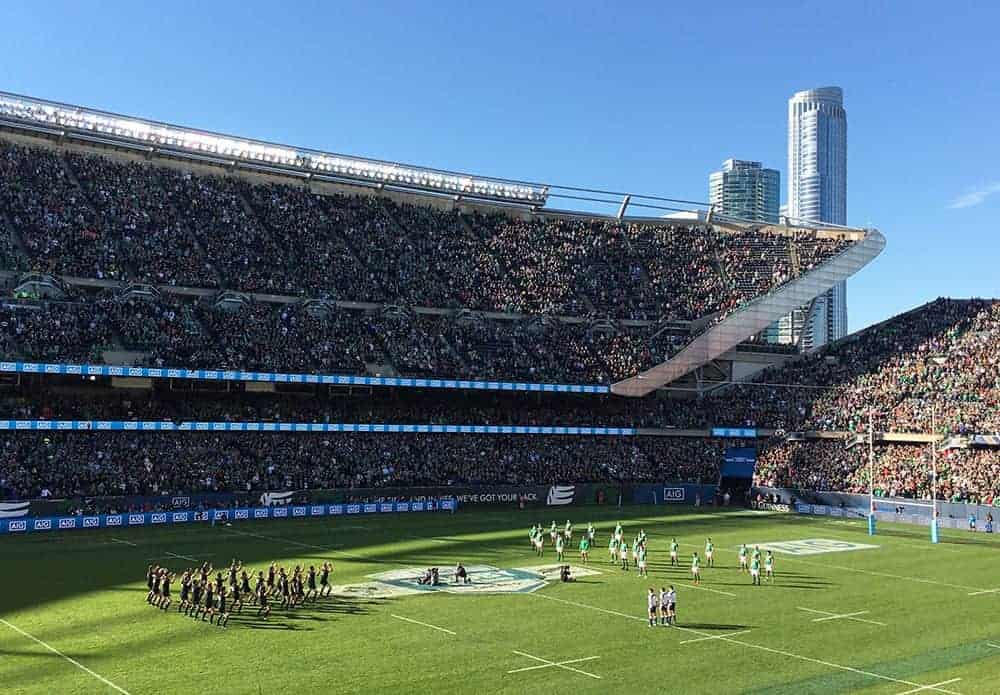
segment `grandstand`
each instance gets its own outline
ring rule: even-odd
[[[8,337],[8,357],[23,361],[79,361],[79,337],[92,346],[88,361],[159,366],[565,382],[613,383],[619,395],[644,395],[715,360],[738,364],[729,375],[760,367],[734,349],[793,306],[801,306],[869,262],[885,244],[877,230],[756,225],[721,219],[687,225],[624,215],[628,207],[657,207],[640,196],[625,196],[616,217],[567,212],[551,206],[559,187],[486,179],[288,148],[7,94],[0,96],[1,223],[7,231],[6,272],[17,297],[49,300],[10,306],[24,330]],[[63,334],[71,350],[38,343],[32,325],[53,325],[47,312],[57,312],[94,335]],[[171,341],[134,335],[143,318],[172,317]],[[275,355],[247,346],[239,334],[274,337]]]

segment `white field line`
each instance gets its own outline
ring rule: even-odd
[[[845,619],[857,622],[861,622],[881,626],[886,626],[886,623],[865,619],[858,618],[854,616],[870,613],[870,611],[862,611],[846,614],[835,614],[830,612],[802,607],[797,609],[819,615],[827,616],[825,617],[813,619],[813,622],[820,622],[828,620]]]
[[[394,618],[411,623],[419,625],[452,635],[456,635],[456,633],[450,630],[444,628],[419,621],[395,614],[389,614]]]
[[[680,644],[687,644],[712,640],[715,640],[749,633],[751,630],[743,630],[743,631],[714,635],[686,640],[681,641]]]
[[[723,595],[734,598],[738,596],[733,593],[721,590],[714,589],[706,587],[699,585],[689,584],[684,586],[684,588],[689,588],[697,590],[701,590]]]
[[[177,559],[182,559],[187,560],[193,562],[197,562],[197,559],[188,555],[178,554],[167,551],[164,555]]]
[[[725,636],[719,636],[718,641],[739,645],[747,648],[754,649],[825,666],[835,669],[867,676],[876,679],[944,693],[951,695],[959,695],[955,692],[935,686],[922,686],[921,684],[884,675],[824,660],[818,659]],[[645,621],[643,617],[623,613],[577,602],[537,593],[531,593],[526,595],[564,603],[578,607],[585,608],[634,620]],[[714,637],[714,635],[682,626],[674,625],[674,629],[706,637]]]
[[[554,662],[526,653],[521,651],[513,650],[513,653],[532,659],[536,661],[543,662],[544,667],[554,667],[573,672],[596,679],[601,679],[601,676],[591,673],[567,665],[565,664],[574,663],[583,660],[575,660],[560,662]],[[510,671],[507,673],[513,673],[518,671]],[[600,657],[591,657],[595,659]]]
[[[971,592],[967,595],[974,596],[988,594],[993,594],[1000,593],[1000,588],[995,589],[983,590]]]
[[[1000,649],[1000,644],[991,643],[987,643],[987,647],[988,646],[992,648]]]
[[[366,560],[368,558],[327,547],[303,542],[283,537],[269,536],[230,527],[226,527],[226,530],[238,534],[278,543],[288,543],[301,548],[315,549],[333,553],[354,559],[361,560]]]
[[[43,641],[37,638],[5,620],[0,619],[0,623],[2,623],[9,628],[40,645],[55,654],[61,657],[83,671],[97,679],[109,687],[124,695],[130,695],[129,692],[97,673]]]
[[[137,544],[129,541],[116,538],[112,537],[111,540],[118,543],[133,547],[138,547]]]
[[[934,689],[938,686],[951,684],[963,680],[960,678],[955,678],[948,680],[931,685],[918,687],[910,690],[904,691],[897,695],[908,695],[910,694]]]

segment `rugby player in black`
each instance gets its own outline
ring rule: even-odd
[[[268,593],[262,570],[259,575],[256,590],[258,606],[257,615],[262,616],[265,621],[272,611],[268,603]]]
[[[210,581],[205,585],[204,606],[204,610],[202,616],[202,622],[207,615],[210,623],[213,623],[216,614],[215,599],[214,584]]]
[[[316,568],[310,564],[307,577],[307,583],[308,589],[305,596],[307,598],[311,596],[314,604],[318,596],[317,583],[317,575]]]
[[[186,570],[183,574],[180,581],[181,588],[180,591],[180,598],[178,608],[178,612],[185,612],[190,605],[191,577],[190,570]]]
[[[174,574],[168,570],[163,570],[163,575],[161,581],[161,599],[158,605],[163,610],[168,610],[171,603],[170,585],[174,577]]]
[[[328,595],[332,592],[332,588],[329,584],[329,575],[332,569],[331,565],[325,561],[321,567],[320,576],[320,590],[319,595],[324,596]]]
[[[154,596],[153,588],[154,584],[154,578],[159,568],[154,564],[148,566],[147,571],[146,579],[148,592],[147,597],[147,603],[151,603]]]
[[[185,614],[197,618],[202,608],[201,602],[204,590],[204,588],[200,580],[196,578],[192,582],[192,595],[191,602],[188,609]]]

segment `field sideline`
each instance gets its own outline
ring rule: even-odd
[[[927,529],[886,523],[872,540],[861,522],[745,511],[717,512],[661,507],[598,508],[566,507],[523,511],[467,508],[456,514],[397,515],[235,523],[232,527],[199,526],[43,533],[0,539],[0,689],[26,694],[209,692],[405,692],[548,693],[570,687],[576,693],[952,693],[1000,693],[1000,540],[949,530],[937,548],[928,543]],[[145,604],[144,568],[154,560],[177,571],[207,559],[221,567],[237,556],[256,571],[274,560],[286,566],[334,563],[334,585],[370,584],[372,574],[437,565],[446,580],[454,563],[511,570],[556,563],[551,546],[539,561],[528,545],[527,531],[533,522],[563,524],[568,514],[577,532],[566,562],[580,566],[575,542],[590,520],[599,528],[590,566],[599,572],[571,584],[548,583],[532,592],[459,595],[444,592],[334,597],[259,621],[249,606],[226,630]],[[776,584],[756,587],[735,567],[739,543],[784,543],[816,538],[877,547],[797,556],[776,552]],[[650,579],[641,579],[608,563],[608,533],[620,518],[629,538],[643,528],[650,534]],[[646,626],[645,590],[672,583],[677,586],[679,628]],[[704,568],[701,589],[690,586],[690,552],[701,552],[708,535],[716,545],[716,568]],[[681,543],[682,568],[669,568],[668,547],[672,535]]]

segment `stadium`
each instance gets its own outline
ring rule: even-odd
[[[993,508],[1000,498],[1000,300],[940,298],[815,350],[763,341],[763,330],[814,301],[876,259],[888,242],[880,231],[791,219],[767,224],[732,218],[683,200],[473,175],[277,144],[0,92],[0,404],[0,550],[0,685],[16,693],[365,691],[595,692],[996,693],[1000,666]],[[669,686],[655,674],[669,661]]]

